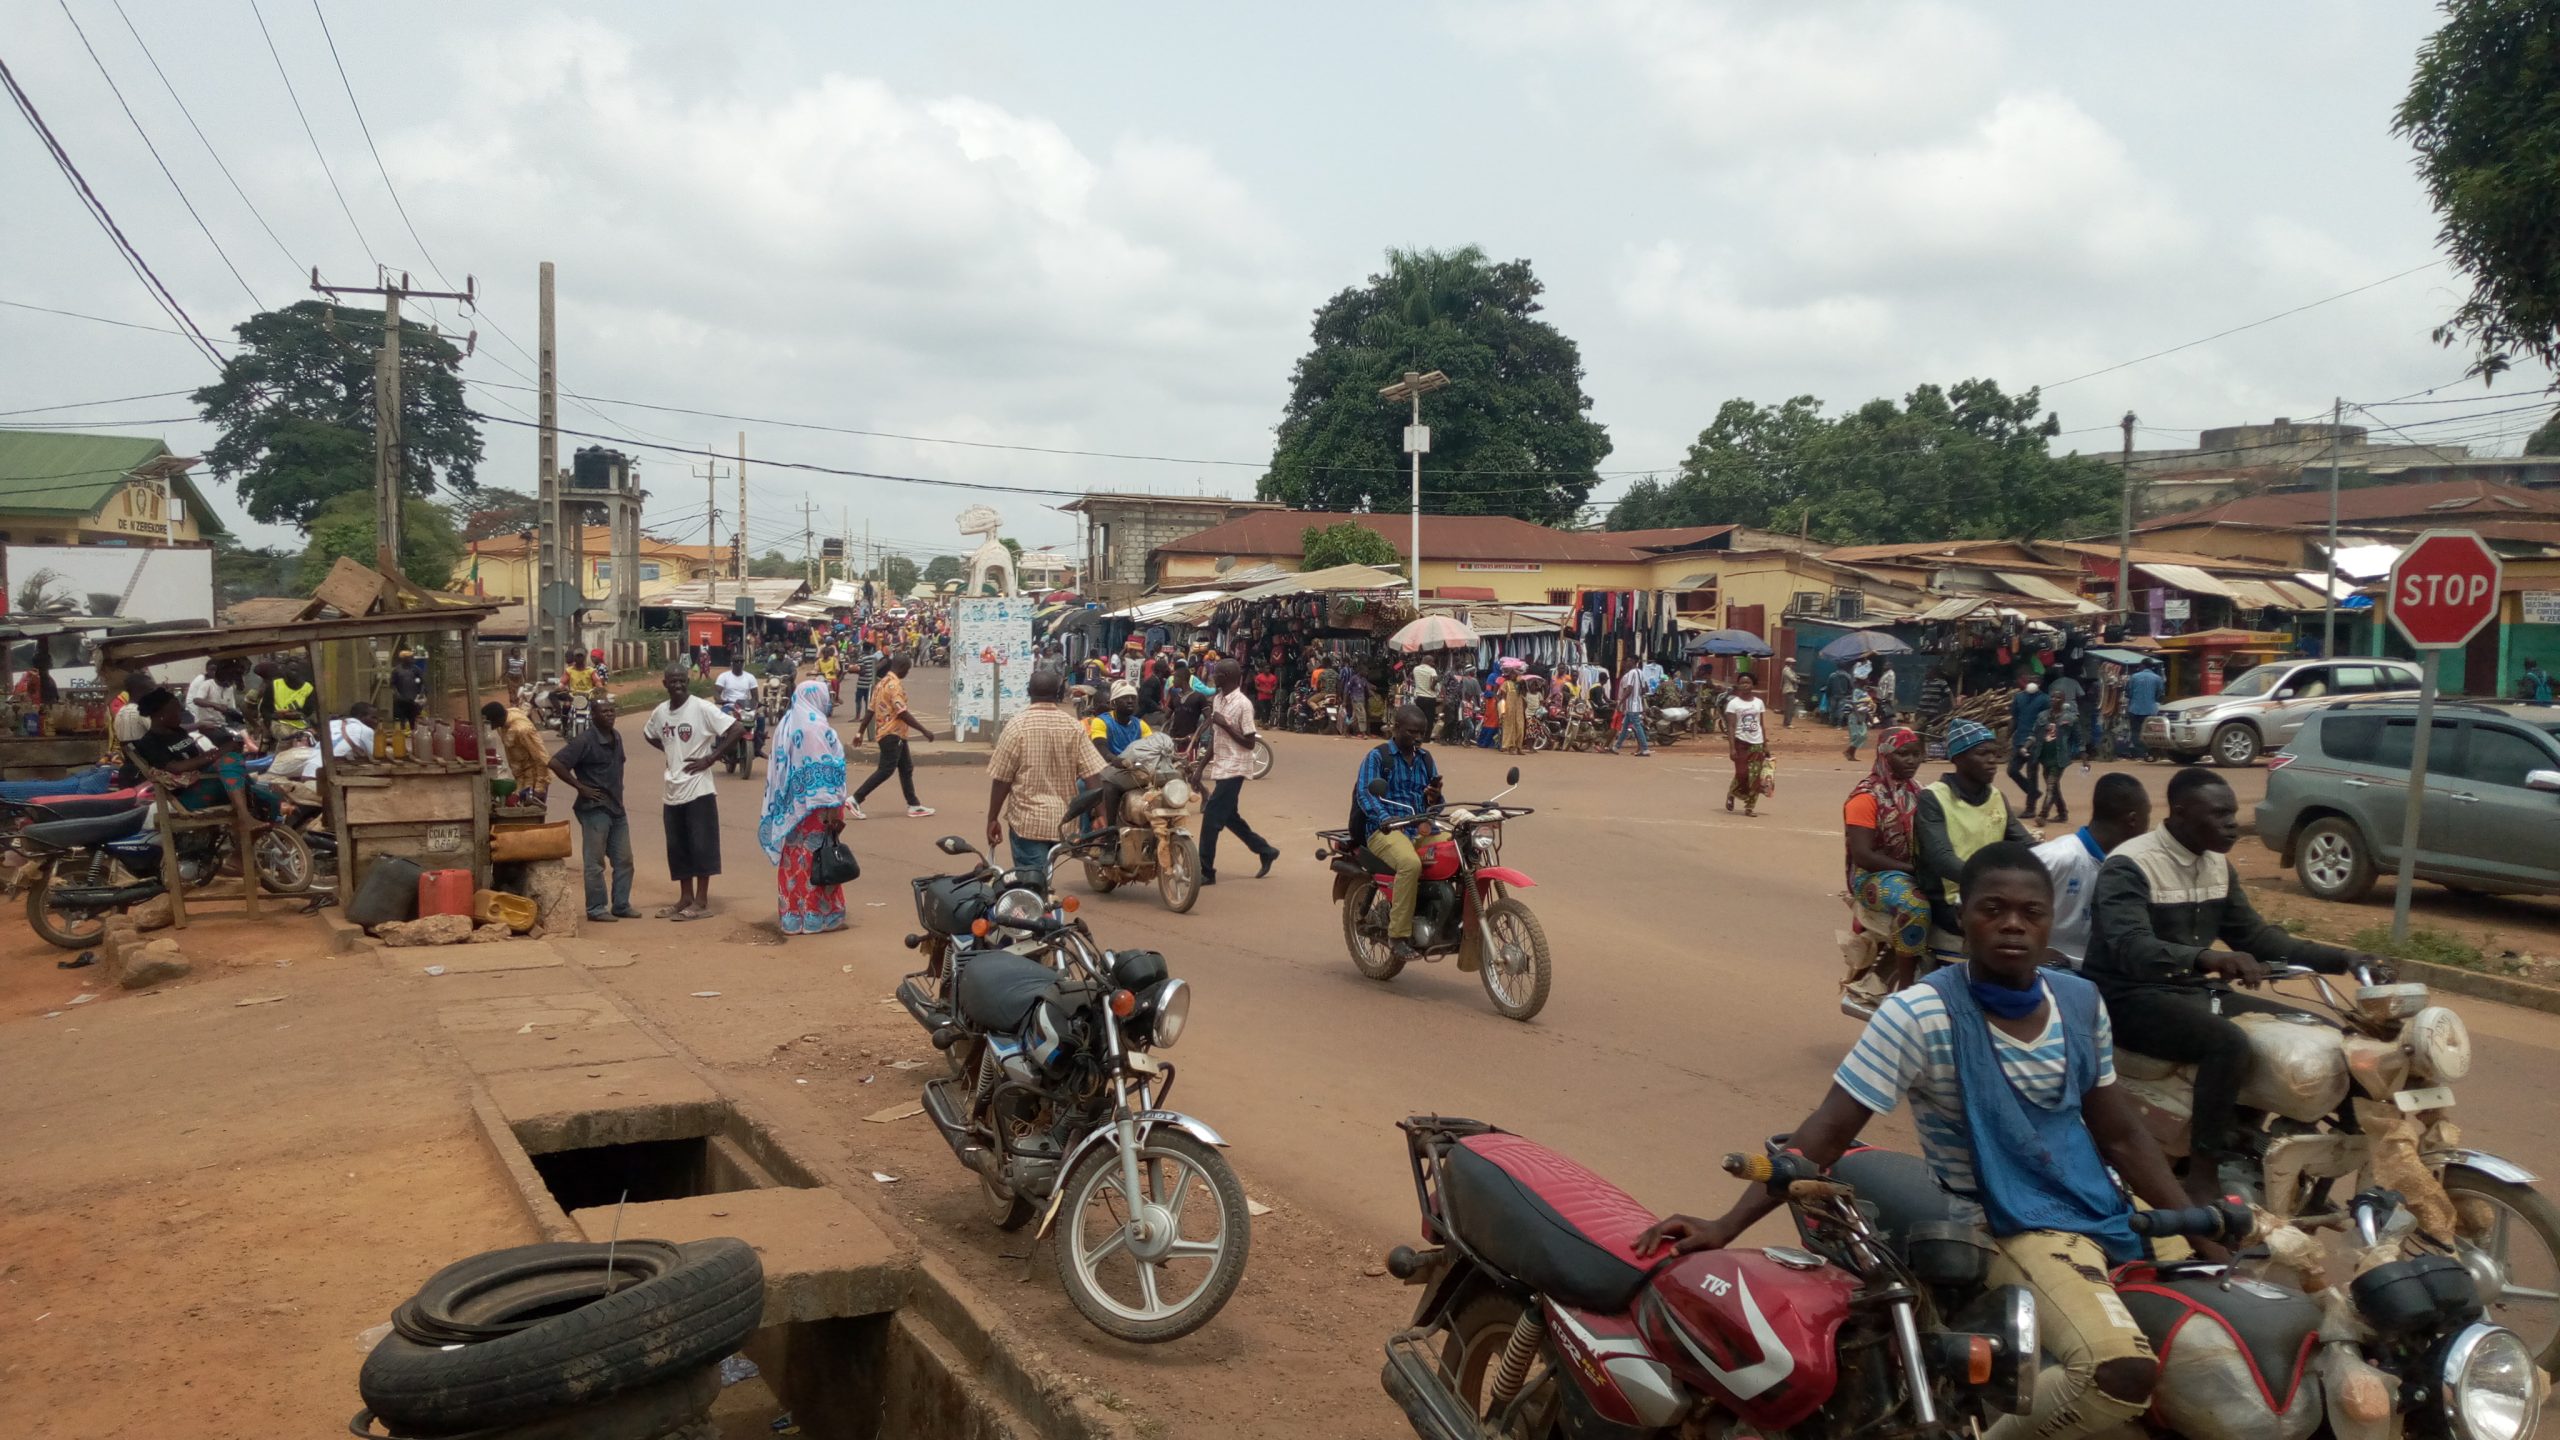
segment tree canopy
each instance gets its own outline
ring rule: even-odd
[[[1811,534],[1834,542],[1896,543],[1941,538],[2041,538],[2099,529],[2116,508],[2120,479],[2117,468],[2092,458],[2048,452],[2060,420],[2049,412],[2039,418],[2040,397],[2034,389],[2012,398],[1993,381],[1974,379],[1945,388],[1922,384],[1900,402],[1880,398],[1831,419],[1814,396],[1798,396],[1774,407],[1739,398],[1727,401],[1690,449],[1674,480],[1637,482],[1607,516],[1612,530],[1727,523]]]
[[[1473,245],[1450,251],[1389,250],[1387,271],[1334,296],[1315,313],[1311,349],[1298,361],[1269,470],[1259,481],[1258,495],[1309,510],[1403,509],[1411,491],[1402,437],[1411,409],[1378,393],[1407,372],[1444,371],[1453,383],[1422,401],[1432,446],[1422,465],[1423,507],[1433,513],[1510,515],[1550,525],[1571,519],[1597,480],[1596,467],[1612,448],[1604,427],[1592,420],[1576,343],[1538,315],[1543,287],[1526,259],[1495,263]]]
[[[2560,455],[2560,412],[2556,412],[2539,426],[2525,442],[2522,453],[2528,455]]]
[[[2560,105],[2560,13],[2544,0],[2442,0],[2446,24],[2420,47],[2410,87],[2395,115],[2394,130],[2411,141],[2418,155],[2416,168],[2441,219],[2440,241],[2472,286],[2469,298],[2433,334],[2440,343],[2472,349],[2471,374],[2494,378],[2519,354],[2560,369]]]
[[[1355,522],[1344,521],[1322,529],[1307,526],[1302,533],[1302,567],[1309,571],[1347,564],[1361,564],[1400,570],[1400,556],[1390,541],[1378,533]]]
[[[937,585],[956,580],[965,580],[967,573],[967,564],[959,557],[945,554],[931,557],[923,569],[922,578],[927,582]]]
[[[254,316],[234,328],[242,346],[225,362],[221,378],[190,397],[204,419],[223,431],[205,457],[217,476],[235,485],[252,520],[308,527],[330,499],[371,489],[374,482],[375,353],[382,335],[379,317],[313,300]],[[432,494],[441,485],[469,492],[483,449],[463,396],[459,350],[421,325],[402,323],[403,493]]]
[[[494,487],[478,487],[465,499],[456,501],[461,533],[465,542],[520,533],[539,524],[539,498],[513,489]]]
[[[370,567],[375,561],[378,542],[374,498],[369,491],[341,494],[323,503],[306,528],[308,543],[300,561],[298,581],[305,594],[318,585],[339,556],[349,556]],[[408,581],[424,590],[441,590],[449,584],[466,550],[450,513],[444,507],[415,497],[405,497],[402,514],[401,568]]]

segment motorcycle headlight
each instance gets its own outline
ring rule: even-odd
[[[1013,928],[1028,928],[1039,921],[1043,907],[1042,898],[1030,889],[1010,889],[1001,894],[990,911],[990,918],[993,924]]]
[[[1176,778],[1164,783],[1160,792],[1165,805],[1175,808],[1187,807],[1192,798],[1192,791],[1190,786],[1184,779]]]
[[[1478,852],[1491,853],[1497,849],[1499,841],[1497,832],[1489,830],[1481,830],[1472,837],[1474,847]]]
[[[2409,1053],[2415,1073],[2442,1085],[2465,1079],[2472,1065],[2472,1052],[2466,1024],[2452,1009],[2430,1006],[2411,1018],[2401,1038]]]
[[[1176,977],[1164,981],[1157,991],[1151,1010],[1150,1031],[1154,1048],[1170,1048],[1177,1042],[1185,1028],[1190,1001],[1190,990],[1186,982]]]
[[[2458,1333],[2446,1350],[2442,1381],[2443,1406],[2450,1434],[2457,1440],[2520,1440],[2534,1428],[2536,1383],[2532,1358],[2523,1341],[2511,1330],[2477,1323]]]

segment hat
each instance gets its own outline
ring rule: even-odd
[[[1971,749],[1994,741],[1996,737],[1990,728],[1977,721],[1959,718],[1950,722],[1945,733],[1944,754],[1951,760]]]
[[[1123,698],[1135,699],[1138,695],[1138,686],[1124,679],[1112,685],[1109,698],[1114,702]]]

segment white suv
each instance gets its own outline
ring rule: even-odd
[[[2373,657],[2269,662],[2246,672],[2216,694],[2171,701],[2143,723],[2140,740],[2149,751],[2167,753],[2180,764],[2191,764],[2209,755],[2217,766],[2248,766],[2265,751],[2287,743],[2313,711],[2342,699],[2415,698],[2421,686],[2421,671],[2411,662]]]

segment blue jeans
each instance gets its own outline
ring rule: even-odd
[[[1622,745],[1631,737],[1635,742],[1639,754],[1650,752],[1649,738],[1640,714],[1631,711],[1627,714],[1618,735],[1609,746],[1611,753],[1619,753]]]
[[[1045,878],[1049,853],[1057,841],[1032,839],[1008,831],[1012,868],[1029,876]]]
[[[86,771],[59,778],[0,782],[0,801],[21,802],[57,795],[97,795],[116,789],[116,766],[98,765]]]
[[[629,912],[633,877],[633,854],[628,817],[581,805],[572,810],[583,834],[582,854],[586,912],[591,919],[607,913],[607,894],[604,873],[606,861],[610,858],[614,871],[611,894],[611,912]]]

